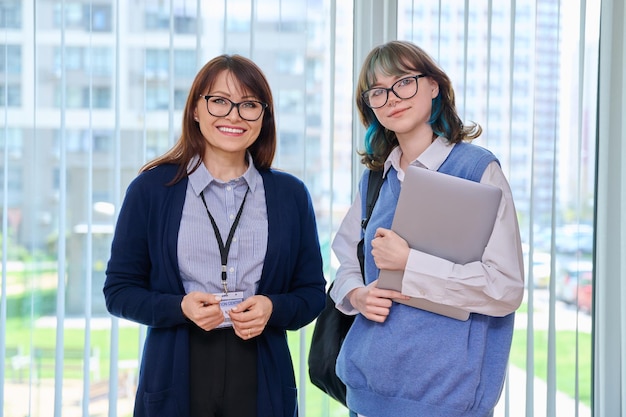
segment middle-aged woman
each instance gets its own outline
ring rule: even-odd
[[[303,183],[292,175],[271,168],[276,146],[276,131],[271,90],[263,73],[252,60],[236,55],[221,55],[208,62],[198,73],[191,87],[183,115],[181,137],[169,151],[144,166],[128,188],[115,230],[104,288],[107,308],[114,315],[149,326],[139,376],[134,416],[201,417],[292,417],[297,415],[297,398],[294,372],[285,331],[299,329],[314,320],[323,308],[325,300],[325,281],[313,207],[308,191]]]

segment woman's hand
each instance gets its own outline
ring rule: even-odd
[[[260,335],[263,331],[273,311],[273,305],[271,301],[268,297],[261,295],[254,295],[234,307],[229,311],[229,315],[232,321],[235,332],[242,340],[247,340]]]
[[[355,308],[368,319],[380,323],[384,322],[389,315],[392,303],[392,299],[399,299],[408,300],[410,297],[404,295],[397,291],[377,288],[378,279],[368,285],[351,291],[348,295],[351,304]]]
[[[220,307],[221,297],[215,295],[195,291],[184,296],[181,302],[181,308],[184,315],[199,327],[206,331],[214,329],[224,321],[224,315]]]
[[[405,240],[390,229],[378,228],[376,231],[375,238],[371,241],[372,247],[371,253],[378,269],[393,270],[405,270],[410,250],[408,244]]]

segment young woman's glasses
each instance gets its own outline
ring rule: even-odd
[[[261,116],[265,108],[267,108],[268,104],[258,101],[253,100],[240,102],[234,102],[224,97],[208,95],[200,95],[207,101],[207,111],[212,115],[216,117],[226,117],[232,110],[235,106],[241,119],[252,122],[258,120]]]
[[[388,100],[389,91],[393,92],[399,99],[409,99],[416,95],[418,90],[418,79],[427,76],[426,74],[421,74],[404,78],[397,81],[389,88],[378,87],[367,90],[361,94],[366,105],[372,109],[376,109],[384,106]]]

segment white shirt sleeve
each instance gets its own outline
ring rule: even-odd
[[[472,262],[465,265],[459,265],[444,259],[411,249],[403,279],[403,293],[410,296],[426,298],[434,302],[458,307],[473,312],[494,316],[504,316],[516,310],[522,302],[524,290],[524,275],[522,250],[516,212],[509,184],[497,162],[491,162],[484,173],[480,182],[499,187],[503,192],[492,234],[480,262]]]
[[[337,308],[345,314],[357,315],[358,311],[354,308],[346,297],[349,292],[356,288],[363,287],[364,284],[356,251],[358,243],[361,238],[361,200],[360,193],[357,192],[356,198],[346,214],[332,243],[332,249],[339,262],[339,266],[337,270],[333,286],[330,293],[331,298],[335,301]]]

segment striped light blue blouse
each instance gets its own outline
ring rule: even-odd
[[[267,247],[268,231],[268,224],[264,185],[260,174],[254,166],[252,159],[248,154],[249,167],[242,177],[225,182],[214,178],[202,163],[189,177],[178,238],[178,262],[185,292],[199,291],[214,294],[223,292],[220,253],[217,239],[201,197],[203,191],[208,209],[215,220],[225,245],[228,236],[247,189],[249,188],[241,217],[233,238],[228,255],[227,268],[227,284],[229,292],[243,291],[244,299],[254,295],[260,278]]]

